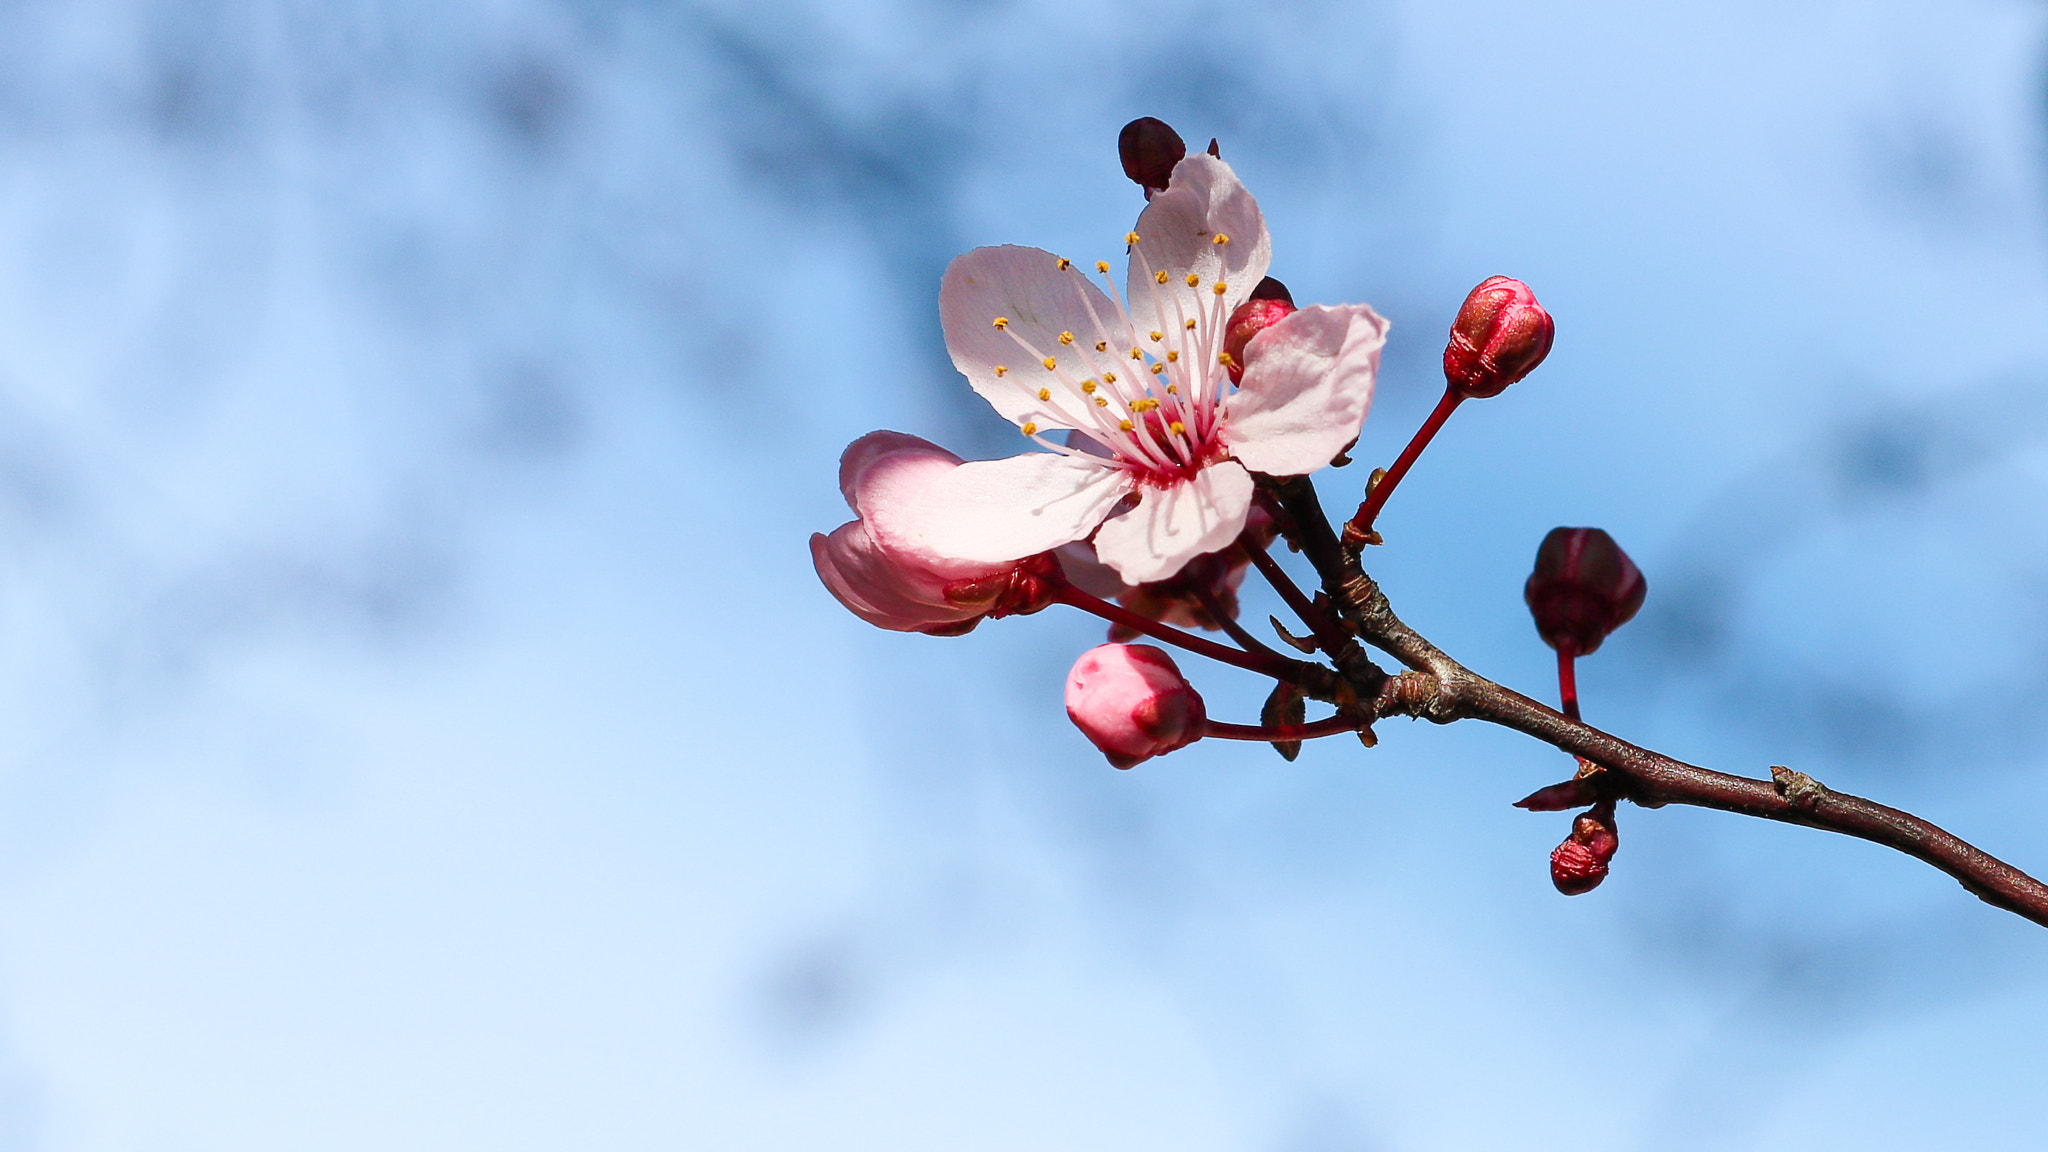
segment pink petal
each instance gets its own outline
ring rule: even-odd
[[[829,536],[814,533],[810,541],[815,570],[826,587],[845,607],[870,624],[897,631],[923,631],[950,627],[982,615],[986,607],[948,604],[943,595],[944,582],[900,561],[876,545],[859,520],[842,525]]]
[[[942,328],[951,359],[977,393],[1014,424],[1033,422],[1041,428],[1066,428],[1075,424],[1060,409],[1037,397],[1042,388],[1079,403],[1054,370],[1044,368],[1043,358],[1052,357],[1074,383],[1117,367],[1114,350],[1130,342],[1115,306],[1101,290],[1088,281],[1078,265],[1062,271],[1055,255],[1029,246],[980,247],[953,260],[943,276],[940,301]],[[1092,346],[1099,341],[1109,344],[1110,353],[1096,354]],[[1072,344],[1060,343],[1062,333],[1072,334]],[[997,317],[1007,321],[1005,329],[994,326]]]
[[[1134,227],[1140,238],[1127,275],[1127,296],[1134,325],[1140,330],[1179,330],[1186,319],[1208,317],[1217,309],[1212,286],[1221,279],[1227,285],[1220,316],[1227,317],[1263,279],[1271,261],[1270,239],[1256,201],[1222,160],[1200,153],[1188,156],[1175,167],[1168,189],[1153,198]],[[1154,273],[1167,272],[1167,284],[1157,284]],[[1192,289],[1184,281],[1190,272],[1199,278]],[[1229,239],[1224,245],[1214,242],[1219,233]]]
[[[884,545],[932,564],[998,564],[1025,558],[1087,536],[1123,496],[1129,484],[1124,473],[1093,457],[1032,453],[1001,460],[968,463],[927,480],[913,498],[895,500],[866,514],[870,527]]]
[[[1128,583],[1137,584],[1169,578],[1196,556],[1228,546],[1245,526],[1254,485],[1246,469],[1227,459],[1197,472],[1193,479],[1162,486],[1145,485],[1137,490],[1141,499],[1135,508],[1104,522],[1094,538],[1096,554]]]
[[[1257,335],[1247,348],[1247,363],[1241,390],[1229,399],[1220,439],[1247,469],[1272,475],[1303,475],[1326,466],[1357,434],[1369,408],[1388,323],[1365,305],[1319,306],[1304,308]]]
[[[878,462],[889,472],[908,466],[917,469],[936,468],[934,461],[941,461],[948,466],[958,466],[963,460],[947,450],[921,438],[898,432],[882,430],[869,433],[856,440],[842,453],[839,478],[842,493],[850,508],[859,513],[862,507],[860,496],[863,475]]]

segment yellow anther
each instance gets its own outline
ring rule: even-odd
[[[1045,388],[1041,388],[1038,393],[1038,398],[1042,401],[1049,401],[1051,396],[1050,390]]]
[[[1177,362],[1179,357],[1177,351],[1173,350],[1169,350],[1166,355],[1167,362]]]
[[[1169,395],[1177,395],[1177,386],[1173,385],[1169,385],[1166,390]]]
[[[1142,355],[1139,349],[1134,347],[1130,350],[1129,358],[1136,360],[1142,360]]]
[[[1115,385],[1117,378],[1114,373],[1105,372],[1103,378],[1105,383]]]
[[[998,365],[994,367],[994,374],[999,378],[1007,374],[1008,370],[1006,366]]]
[[[1224,245],[1229,243],[1229,237],[1221,233],[1216,233],[1213,239],[1213,243],[1217,245]]]
[[[1042,362],[1044,367],[1048,370],[1055,370],[1057,366],[1056,358],[1051,357],[1046,357]]]
[[[1168,281],[1168,272],[1161,270],[1155,273],[1155,280],[1158,284],[1165,285]]]
[[[994,318],[993,325],[997,330],[1006,330],[1009,320],[1005,317],[999,317]]]
[[[1153,331],[1149,333],[1149,338],[1154,342],[1160,342],[1163,338],[1163,333],[1158,331]]]
[[[1150,371],[1156,375],[1163,375],[1167,368],[1164,363],[1156,362],[1150,366]]]
[[[1099,396],[1095,398],[1095,402],[1099,408],[1106,408],[1108,405],[1108,399]]]
[[[1096,266],[1098,273],[1105,274],[1109,273],[1109,266],[1107,262],[1097,261]]]
[[[1229,366],[1235,363],[1233,357],[1227,352],[1220,352],[1218,355],[1218,362],[1220,365]]]
[[[1216,296],[1223,296],[1227,290],[1227,286],[1225,282],[1221,281],[1217,281],[1213,286],[1212,290]]]
[[[1191,318],[1185,321],[1184,326],[1185,330],[1192,331],[1196,329],[1197,325],[1197,321]]]
[[[1037,431],[1037,425],[1033,422],[1027,422],[1021,426],[1021,433],[1027,436],[1034,435]]]
[[[1169,429],[1172,434],[1179,435],[1185,433],[1185,427],[1183,423],[1179,421],[1174,421],[1169,424]]]
[[[1095,392],[1097,387],[1096,383],[1093,379],[1083,380],[1080,386],[1082,391],[1086,394],[1091,394]]]
[[[1134,231],[1127,233],[1124,241],[1129,245],[1137,245],[1140,241],[1139,235]]]
[[[1148,412],[1160,406],[1158,400],[1149,398],[1145,398],[1133,402],[1130,406],[1132,411],[1139,413]]]
[[[1106,352],[1107,346],[1107,341],[1098,341],[1093,348],[1099,353]]]
[[[1063,331],[1058,338],[1059,342],[1063,345],[1072,345],[1075,338],[1071,332],[1067,331]]]
[[[1120,431],[1128,432],[1132,431],[1134,426],[1131,420],[1125,419],[1119,422]]]
[[[1200,277],[1194,273],[1189,273],[1185,278],[1185,282],[1190,288],[1198,286]]]
[[[1071,260],[1066,258],[1056,258],[1056,266],[1058,270],[1063,271],[1068,270],[1071,266]]]

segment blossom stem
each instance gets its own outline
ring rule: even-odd
[[[1575,651],[1568,645],[1558,647],[1557,651],[1561,706],[1562,713],[1573,721],[1580,721],[1580,714],[1575,675]]]
[[[1241,625],[1213,591],[1203,583],[1196,581],[1193,588],[1194,593],[1212,620],[1242,648],[1249,652],[1261,652],[1284,659],[1281,654],[1261,642]]]
[[[1234,724],[1212,720],[1206,721],[1204,737],[1259,742],[1295,741],[1355,732],[1361,727],[1358,721],[1340,715],[1300,725],[1283,725],[1270,727]]]
[[[1373,531],[1373,523],[1395,488],[1465,396],[1456,388],[1447,388],[1443,397],[1395,462],[1371,488],[1353,519],[1346,525],[1344,534],[1347,542],[1356,541],[1375,544],[1379,542]]]
[[[1054,599],[1157,640],[1209,658],[1287,683],[1300,683],[1304,674],[1315,667],[1271,652],[1241,651],[1192,635],[1091,595],[1070,585],[1063,585],[1054,593]]]
[[[1250,558],[1252,563],[1304,624],[1308,626],[1317,643],[1327,653],[1333,655],[1343,651],[1346,638],[1327,613],[1320,610],[1267,551],[1248,539],[1241,538],[1240,543]]]

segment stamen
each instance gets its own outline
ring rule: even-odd
[[[1005,376],[1008,370],[1006,366],[1000,365],[994,366],[994,374],[999,378]]]
[[[1189,273],[1185,278],[1185,282],[1189,288],[1197,287],[1200,279],[1198,275],[1194,273]]]
[[[1179,361],[1179,354],[1177,350],[1168,350],[1166,354],[1166,360],[1170,363]]]
[[[1054,357],[1048,356],[1042,362],[1044,367],[1048,370],[1055,370],[1057,367],[1057,362]]]
[[[1095,400],[1096,405],[1101,408],[1109,407],[1107,398],[1098,396]]]
[[[1150,367],[1150,371],[1156,375],[1162,375],[1167,371],[1165,363],[1161,362],[1155,362]]]
[[[1233,358],[1227,351],[1217,353],[1217,364],[1224,366],[1229,366],[1235,363]]]
[[[1038,398],[1042,401],[1049,401],[1051,397],[1051,393],[1049,389],[1045,388],[1041,388],[1038,393]]]
[[[1064,331],[1059,334],[1058,341],[1063,345],[1072,345],[1075,339],[1074,335],[1069,331]]]
[[[1142,355],[1139,349],[1133,346],[1128,357],[1133,360],[1142,360]]]
[[[1126,234],[1125,241],[1127,245],[1137,245],[1140,241],[1140,235],[1133,231]]]
[[[993,322],[993,326],[999,330],[1006,330],[1010,321],[1005,317],[997,316]]]
[[[1161,270],[1155,273],[1154,278],[1157,283],[1162,285],[1168,283],[1168,272]]]
[[[1113,372],[1105,372],[1103,375],[1104,382],[1113,385],[1117,382],[1117,378]]]
[[[1175,435],[1183,435],[1185,432],[1185,425],[1180,421],[1173,421],[1168,426],[1171,433]]]
[[[1229,237],[1221,232],[1214,235],[1213,243],[1217,245],[1224,245],[1229,243]]]
[[[1166,390],[1169,395],[1178,395],[1178,389],[1176,385],[1172,385],[1168,385]]]
[[[1095,351],[1099,353],[1106,352],[1107,348],[1107,340],[1102,341],[1098,341],[1094,346]]]
[[[1156,343],[1162,341],[1163,337],[1163,333],[1156,331],[1149,332],[1149,335],[1151,340]]]
[[[1214,294],[1220,297],[1226,293],[1227,287],[1225,282],[1219,280],[1214,284],[1213,289]]]
[[[1036,434],[1038,429],[1035,422],[1027,422],[1021,426],[1021,431],[1023,435],[1030,436]]]
[[[1056,259],[1056,266],[1058,270],[1063,271],[1068,270],[1071,266],[1071,260],[1062,257]]]
[[[1185,320],[1184,326],[1184,330],[1189,331],[1194,331],[1197,326],[1197,321],[1192,318]]]
[[[1106,275],[1110,269],[1108,262],[1097,261],[1096,266],[1098,273]]]
[[[1132,431],[1134,427],[1133,422],[1127,419],[1124,419],[1119,422],[1119,431],[1128,432]]]
[[[1082,381],[1080,387],[1084,394],[1093,394],[1097,388],[1096,382],[1092,379]]]

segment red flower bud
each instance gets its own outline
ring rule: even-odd
[[[1224,350],[1230,358],[1226,368],[1233,383],[1241,383],[1246,345],[1260,332],[1294,313],[1297,309],[1285,285],[1276,279],[1267,276],[1254,289],[1247,300],[1236,309],[1227,321]]]
[[[1568,896],[1583,894],[1597,887],[1608,875],[1611,860],[1618,849],[1618,834],[1611,803],[1602,803],[1576,817],[1571,835],[1552,852],[1550,867],[1552,882],[1559,892]]]
[[[1469,398],[1494,397],[1538,366],[1551,348],[1555,324],[1524,282],[1496,275],[1482,282],[1468,295],[1452,327],[1442,363],[1449,386]]]
[[[1557,527],[1547,534],[1539,549],[1533,573],[1525,584],[1525,597],[1541,637],[1552,647],[1576,656],[1595,652],[1606,636],[1636,615],[1645,598],[1646,584],[1638,569],[1607,533],[1599,529]]]
[[[1118,148],[1123,170],[1129,178],[1146,189],[1147,196],[1167,188],[1173,168],[1187,155],[1185,143],[1175,130],[1157,118],[1143,117],[1126,124],[1119,133]]]
[[[1149,645],[1104,644],[1084,653],[1074,665],[1066,687],[1065,702],[1070,718],[1116,768],[1127,769],[1142,761],[1185,746],[1202,736],[1206,725],[1205,703],[1163,650]]]

